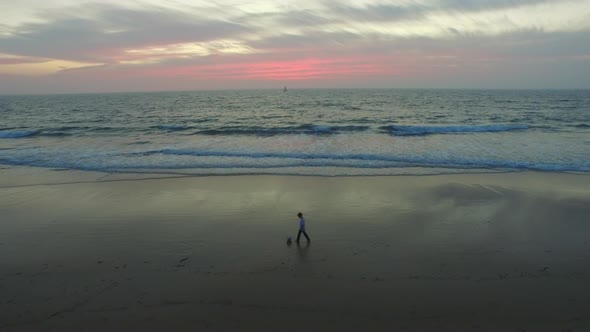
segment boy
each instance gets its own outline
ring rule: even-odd
[[[300,211],[297,215],[299,218],[299,231],[297,237],[296,242],[299,243],[300,237],[302,233],[303,233],[309,243],[310,241],[310,239],[308,235],[305,230],[305,220],[301,212]]]

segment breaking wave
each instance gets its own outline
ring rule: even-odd
[[[296,135],[300,134],[307,135],[328,135],[349,132],[360,132],[369,130],[370,126],[341,126],[319,125],[300,125],[302,126],[271,128],[244,128],[234,127],[214,129],[210,129],[198,131],[194,134],[207,135],[233,135],[256,136]]]
[[[525,130],[529,128],[527,125],[519,124],[498,124],[496,125],[484,125],[462,126],[424,126],[394,125],[381,128],[389,131],[394,135],[399,136],[419,136],[437,134],[464,133],[502,132],[520,130]]]
[[[0,138],[21,138],[37,136],[37,135],[41,134],[41,130],[19,130],[15,131],[0,131]]]

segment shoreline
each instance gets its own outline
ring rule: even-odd
[[[80,184],[85,183],[101,183],[127,181],[175,179],[182,178],[188,179],[223,178],[272,177],[334,179],[407,178],[465,177],[510,176],[518,177],[519,175],[544,177],[557,177],[562,176],[571,177],[578,176],[582,178],[590,178],[590,173],[571,171],[513,170],[503,170],[495,169],[467,172],[457,172],[425,174],[401,174],[375,175],[371,174],[361,175],[325,175],[260,173],[250,174],[199,174],[164,172],[109,172],[88,170],[66,169],[60,169],[30,166],[15,166],[11,165],[0,167],[0,171],[6,175],[0,179],[0,189],[23,186]],[[51,179],[55,182],[30,182],[30,177]],[[72,177],[78,178],[79,182],[74,181],[70,182],[60,181]],[[27,184],[17,184],[23,181]],[[6,178],[11,177],[11,182]]]

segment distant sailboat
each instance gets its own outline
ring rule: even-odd
[[[283,92],[287,92],[288,91],[285,85],[283,91]]]

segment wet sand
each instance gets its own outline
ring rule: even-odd
[[[590,331],[590,175],[527,173],[381,177],[344,177],[338,178],[267,176],[167,177],[153,175],[131,176],[24,168],[0,169],[0,331],[103,331],[107,330],[246,331]],[[299,210],[305,215],[312,244],[286,245],[286,236],[296,236]]]

